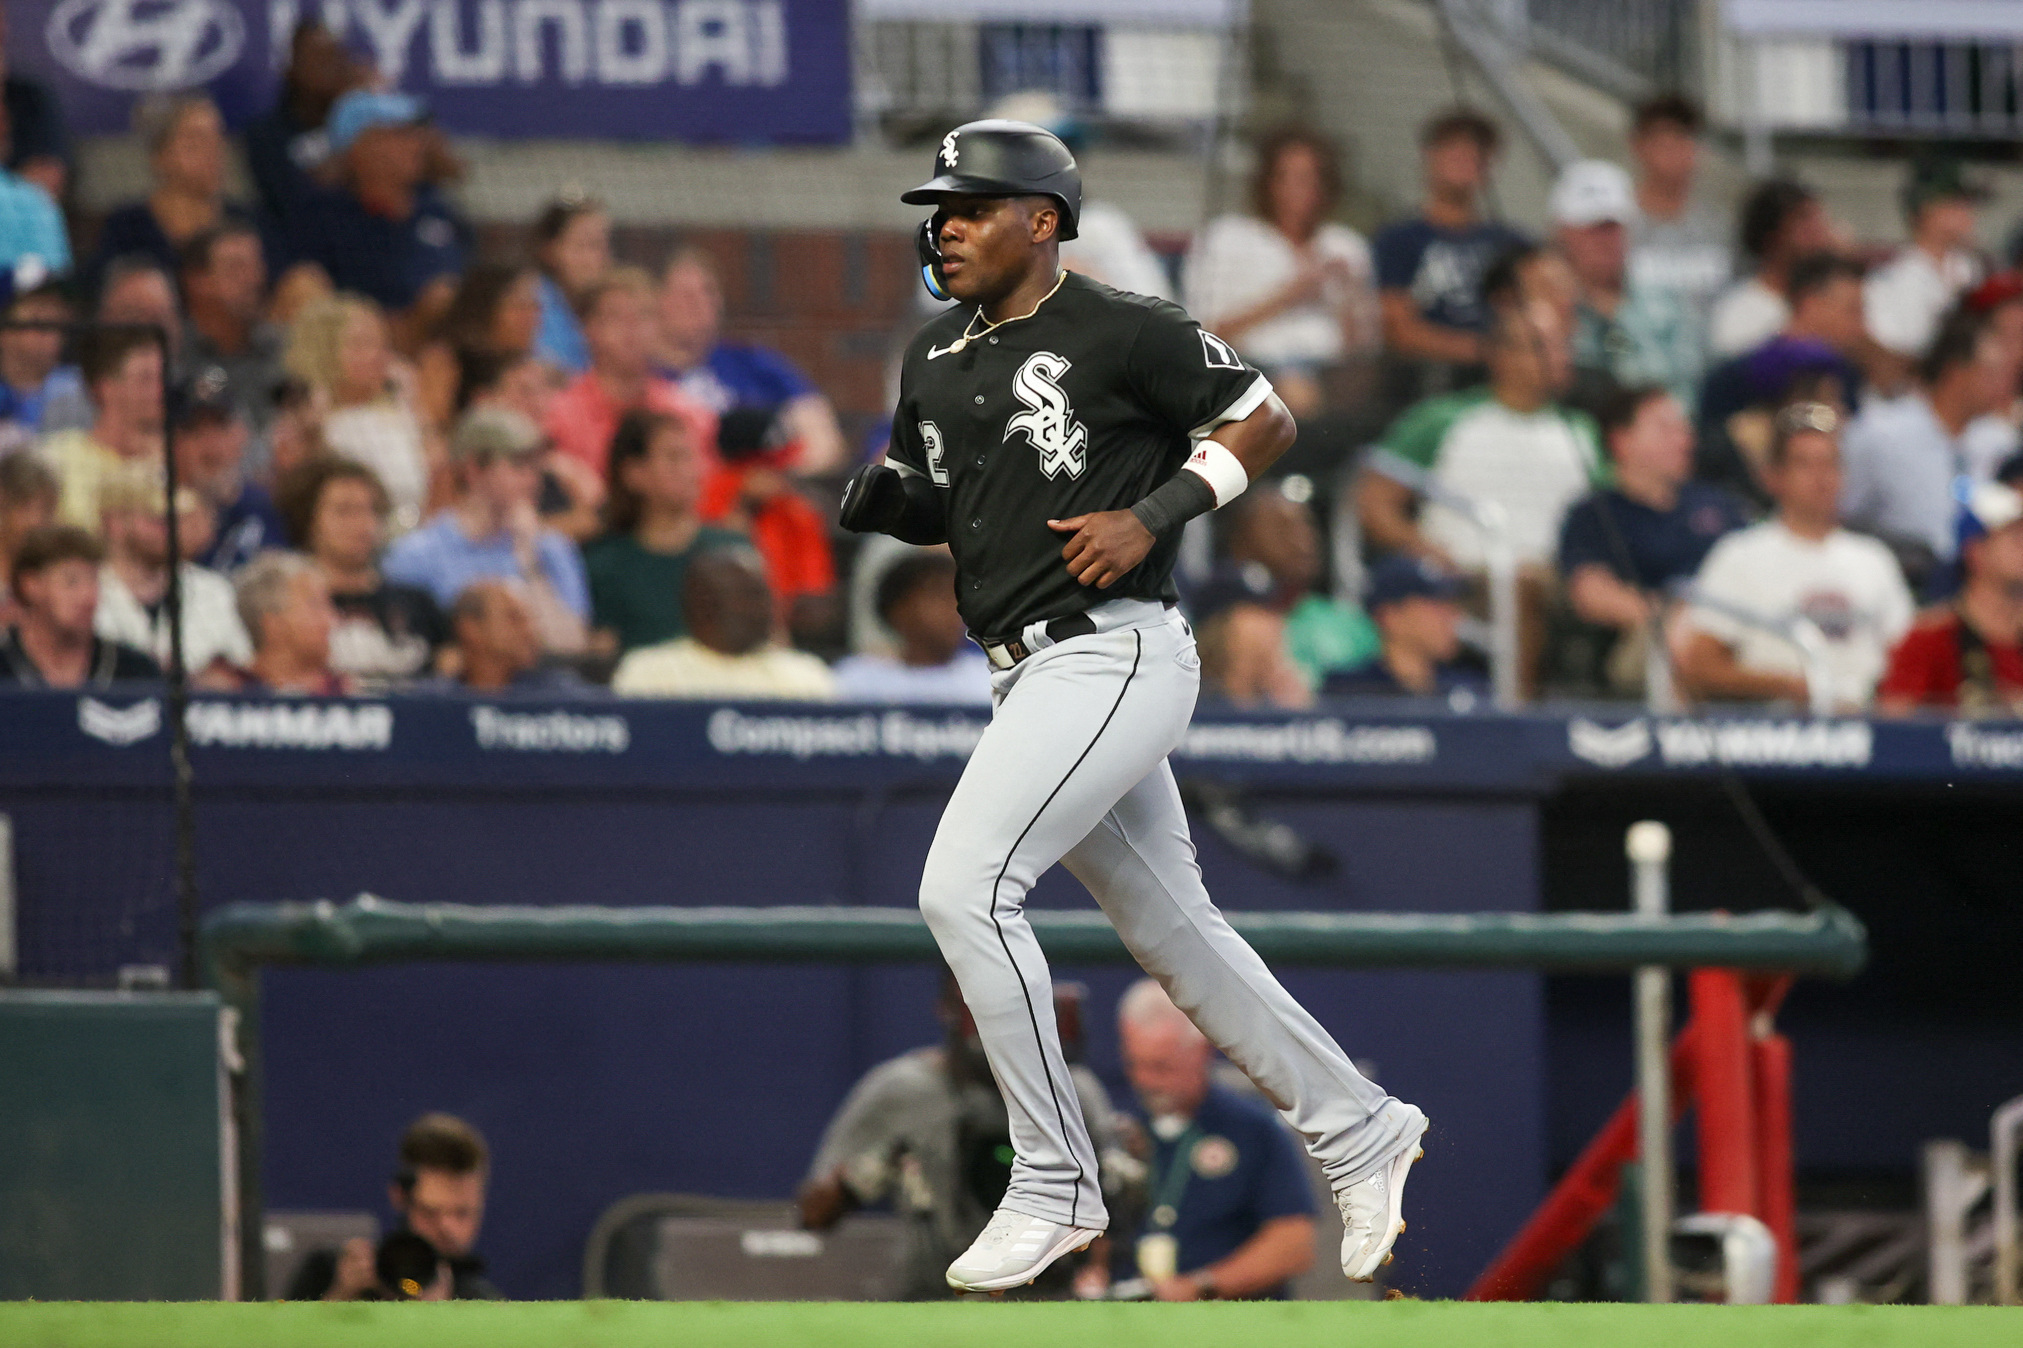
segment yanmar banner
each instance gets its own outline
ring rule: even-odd
[[[236,127],[270,109],[292,30],[303,16],[316,14],[399,89],[427,98],[440,124],[458,133],[514,138],[538,136],[748,143],[844,141],[851,127],[848,0],[15,0],[7,6],[9,63],[56,86],[74,131],[89,134],[127,130],[134,100],[149,93],[206,86]]]

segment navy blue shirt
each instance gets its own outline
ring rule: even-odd
[[[397,221],[368,212],[355,195],[345,190],[322,191],[284,222],[293,259],[321,264],[338,290],[363,294],[394,313],[408,308],[431,281],[462,272],[468,254],[468,231],[463,221],[433,188],[423,187],[415,195],[415,209],[407,219]]]
[[[229,575],[250,561],[261,551],[288,547],[287,528],[267,491],[257,484],[245,483],[236,499],[218,512],[214,541],[208,552],[198,559],[201,564]]]
[[[1647,591],[1661,591],[1695,574],[1716,540],[1747,523],[1741,504],[1731,493],[1707,483],[1686,482],[1672,509],[1664,512],[1632,499],[1612,488],[1591,494],[1570,507],[1563,522],[1559,547],[1559,569],[1568,578],[1580,566],[1599,563],[1621,580]],[[1619,548],[1607,525],[1612,520],[1622,541]]]
[[[1212,1084],[1193,1120],[1200,1134],[1192,1146],[1192,1163],[1170,1232],[1178,1241],[1178,1271],[1189,1274],[1224,1259],[1253,1237],[1266,1222],[1286,1216],[1312,1216],[1314,1208],[1305,1168],[1297,1145],[1267,1103]],[[1174,1163],[1177,1143],[1155,1137],[1152,1170],[1155,1189]],[[1264,1295],[1283,1297],[1289,1293],[1283,1284]]]
[[[1443,699],[1456,711],[1472,710],[1478,703],[1486,700],[1491,690],[1488,680],[1476,670],[1464,665],[1455,664],[1436,666],[1434,671],[1435,687],[1431,693],[1421,693],[1402,684],[1381,657],[1351,670],[1334,672],[1326,676],[1320,692],[1327,697],[1398,697]]]
[[[1480,294],[1483,276],[1493,261],[1508,248],[1528,242],[1522,234],[1499,222],[1481,221],[1459,230],[1438,227],[1420,217],[1389,224],[1379,231],[1374,242],[1376,276],[1380,290],[1409,290],[1421,316],[1428,322],[1455,329],[1481,331],[1487,318]]]
[[[661,372],[679,385],[683,392],[719,414],[742,408],[777,408],[816,389],[814,385],[787,357],[766,347],[720,342],[699,365],[687,370],[664,368]]]

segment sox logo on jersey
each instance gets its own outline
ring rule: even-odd
[[[1059,381],[1071,367],[1071,361],[1054,353],[1043,351],[1031,354],[1016,373],[1012,392],[1028,410],[1013,416],[1007,423],[1004,438],[1008,440],[1014,432],[1024,432],[1040,456],[1040,469],[1051,480],[1065,471],[1071,478],[1080,478],[1086,467],[1086,428],[1077,417]]]

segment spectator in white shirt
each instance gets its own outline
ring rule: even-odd
[[[1708,336],[1715,357],[1731,357],[1759,346],[1784,328],[1790,317],[1786,295],[1789,269],[1799,258],[1836,248],[1838,237],[1817,195],[1805,185],[1786,179],[1760,183],[1746,199],[1741,212],[1740,243],[1755,267],[1751,275],[1728,289],[1713,305]]]
[[[322,439],[331,451],[374,470],[391,499],[390,534],[396,538],[419,525],[429,502],[432,458],[417,409],[412,373],[394,355],[384,316],[373,302],[350,294],[314,300],[299,312],[290,327],[285,362],[289,373],[305,382],[329,409],[321,422]]]
[[[1914,574],[1927,571],[1932,560],[1945,561],[1954,556],[1960,484],[1973,476],[1968,445],[1968,429],[2007,403],[2012,367],[2005,345],[1982,316],[1964,309],[1947,318],[1919,365],[1919,383],[1908,395],[1889,401],[1871,401],[1849,427],[1845,443],[1845,484],[1840,502],[1843,522],[1918,554]]]
[[[166,668],[171,654],[167,605],[169,558],[164,488],[150,469],[137,468],[109,476],[99,489],[107,557],[102,569],[94,628],[100,638],[144,650]],[[180,567],[183,660],[193,686],[229,689],[239,686],[235,668],[251,660],[253,647],[239,615],[233,584],[214,571],[186,561]],[[184,555],[200,552],[208,545],[211,529],[208,509],[195,493],[184,488],[177,496],[179,540]]]
[[[987,705],[991,698],[990,669],[982,650],[968,641],[955,598],[955,564],[945,552],[923,550],[890,566],[878,582],[876,601],[877,616],[900,638],[897,656],[862,654],[843,659],[835,669],[838,698],[847,702],[938,703]]]
[[[1769,452],[1768,488],[1778,507],[1774,518],[1723,538],[1701,567],[1685,619],[1679,668],[1683,689],[1697,698],[1789,702],[1805,707],[1811,698],[1799,641],[1819,639],[1827,688],[1824,699],[1840,710],[1866,708],[1893,646],[1912,621],[1914,603],[1894,558],[1882,542],[1841,529],[1836,518],[1842,483],[1837,412],[1822,404],[1796,404],[1780,412]]]
[[[1914,164],[1903,197],[1911,241],[1887,263],[1870,274],[1864,286],[1864,309],[1869,334],[1886,349],[1914,361],[1924,356],[1938,330],[1940,319],[1960,295],[1979,283],[1984,269],[1977,250],[1978,206],[1988,196],[1984,186],[1968,181],[1958,160],[1943,159]]]
[[[1374,352],[1381,341],[1371,250],[1361,233],[1328,219],[1341,194],[1341,170],[1334,147],[1315,133],[1294,129],[1274,134],[1259,148],[1251,214],[1228,214],[1211,221],[1198,233],[1185,267],[1185,304],[1200,322],[1269,375],[1277,392],[1296,415],[1307,416],[1321,410],[1325,370],[1354,355]]]

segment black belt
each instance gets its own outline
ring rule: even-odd
[[[1020,637],[1005,639],[978,639],[994,669],[1009,670],[1034,653]],[[1084,613],[1049,621],[1044,629],[1051,643],[1055,644],[1077,637],[1094,634],[1098,631],[1097,624],[1088,614]]]

